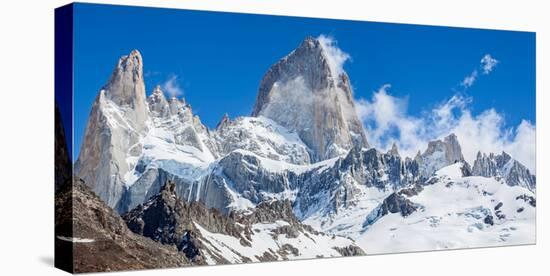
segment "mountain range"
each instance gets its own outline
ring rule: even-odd
[[[480,152],[472,165],[464,159],[458,137],[454,133],[431,142],[413,158],[401,156],[396,145],[386,153],[371,147],[355,109],[350,79],[345,71],[336,69],[321,42],[308,36],[296,49],[271,66],[261,81],[256,101],[250,116],[231,118],[224,116],[213,130],[206,127],[183,98],[167,97],[159,86],[146,96],[143,71],[143,58],[137,49],[119,59],[109,80],[99,92],[92,106],[74,173],[106,206],[121,217],[132,232],[164,246],[170,246],[185,256],[186,263],[199,264],[233,263],[445,249],[535,243],[536,178],[527,168],[507,153]]]

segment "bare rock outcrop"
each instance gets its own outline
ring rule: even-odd
[[[75,174],[82,178],[97,195],[111,207],[115,206],[125,190],[125,174],[131,169],[128,164],[127,159],[130,155],[136,157],[140,155],[142,149],[139,143],[141,138],[147,130],[146,122],[149,113],[145,97],[145,90],[143,76],[143,61],[139,52],[135,50],[128,55],[121,57],[115,67],[110,79],[97,96],[92,107],[78,159],[75,165]]]
[[[495,177],[499,179],[504,179],[507,184],[511,186],[520,186],[528,189],[531,191],[536,191],[536,177],[523,165],[505,152],[498,154],[489,153],[489,155],[479,152],[472,168],[472,174],[478,176],[491,177]]]
[[[336,72],[330,63],[327,51],[318,39],[307,37],[298,48],[272,66],[262,79],[257,97],[256,103],[253,109],[252,116],[264,116],[293,131],[297,132],[306,145],[310,148],[312,161],[320,161],[343,154],[353,146],[368,147],[366,137],[361,123],[356,114],[353,99],[352,91],[348,76],[345,72]]]
[[[459,162],[463,162],[468,169],[469,167],[462,154],[462,151],[456,135],[453,133],[440,140],[430,141],[427,148],[423,154],[418,153],[414,160],[419,164],[421,174],[424,178],[428,178],[436,171],[446,166]]]

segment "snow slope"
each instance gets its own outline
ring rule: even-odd
[[[404,218],[400,213],[389,214],[381,218],[362,232],[350,236],[355,238],[360,246],[366,250],[367,254],[391,253],[446,249],[481,247],[524,244],[535,244],[535,208],[524,197],[535,197],[528,189],[517,186],[512,187],[492,178],[475,176],[463,177],[461,171],[462,163],[457,163],[441,169],[434,176],[437,182],[424,188],[422,192],[409,198],[413,202],[419,204],[421,209]]]
[[[307,259],[322,257],[335,257],[343,255],[336,248],[344,248],[354,244],[351,240],[346,238],[318,233],[314,233],[306,231],[301,232],[295,237],[276,232],[278,228],[291,226],[287,221],[279,220],[273,223],[259,223],[252,225],[251,245],[243,245],[238,238],[232,236],[215,233],[210,232],[199,225],[195,224],[202,235],[203,244],[208,248],[204,251],[208,264],[217,264],[211,254],[219,254],[225,259],[232,263],[242,263],[246,261],[257,262],[265,261]]]
[[[309,164],[310,160],[307,146],[302,141],[296,133],[290,131],[268,118],[260,116],[258,117],[239,117],[234,120],[227,119],[224,123],[219,124],[213,136],[219,146],[222,155],[226,155],[231,152],[238,149],[246,150],[252,152],[261,157],[272,159],[272,160],[301,165]]]

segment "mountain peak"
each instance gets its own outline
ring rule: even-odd
[[[122,195],[125,183],[124,176],[131,169],[126,157],[130,146],[139,143],[141,136],[147,132],[148,126],[146,122],[149,118],[150,112],[147,101],[143,76],[143,61],[140,52],[135,50],[126,55],[120,57],[114,68],[109,80],[100,90],[92,107],[77,161],[74,168],[75,174],[81,177],[94,192],[111,207],[115,206]],[[130,154],[137,156],[141,153],[136,150]]]
[[[152,95],[163,95],[163,93],[161,89],[160,85],[157,85],[153,91]]]
[[[320,161],[344,154],[354,146],[368,147],[368,145],[362,124],[356,114],[350,82],[346,74],[342,70],[341,77],[336,76],[333,68],[335,63],[325,48],[334,46],[331,39],[326,41],[324,46],[321,40],[309,36],[304,39],[296,49],[273,65],[264,76],[261,82],[255,105],[252,112],[252,116],[265,116],[291,131],[295,131],[311,150],[313,161]]]
[[[483,155],[481,151],[478,151],[477,156],[476,154],[476,159],[480,159],[483,158]]]
[[[434,172],[446,166],[459,162],[466,163],[462,154],[462,151],[456,135],[453,133],[439,140],[430,141],[425,152],[415,158],[420,165],[422,173],[425,177],[429,177]]]
[[[116,70],[126,71],[131,73],[135,80],[141,79],[143,78],[143,74],[142,70],[143,66],[143,60],[141,55],[138,50],[134,49],[130,54],[122,56],[119,59]]]
[[[216,129],[218,129],[222,128],[229,123],[230,119],[227,113],[224,113],[224,115],[221,120],[220,120],[216,126]]]
[[[452,164],[458,161],[463,161],[464,159],[462,153],[460,144],[459,144],[457,136],[453,133],[443,138],[443,140],[436,140],[428,142],[428,147],[422,156],[427,156],[432,155],[436,152],[444,152],[446,160],[448,164]]]
[[[393,143],[391,149],[387,152],[390,154],[395,156],[399,156],[398,148],[396,144],[397,143]]]
[[[149,110],[154,113],[161,116],[167,116],[169,111],[168,106],[168,102],[166,99],[164,94],[159,85],[157,85],[151,94],[147,99],[147,101],[149,105]]]
[[[135,110],[139,115],[139,120],[145,119],[146,108],[145,103],[146,99],[145,92],[145,88],[143,76],[143,62],[142,57],[138,50],[133,50],[130,54],[120,57],[113,71],[110,79],[104,87],[106,97],[115,103],[120,106],[128,106]]]
[[[136,69],[135,74],[139,73],[142,75],[140,71],[142,71],[143,63],[143,59],[141,54],[137,49],[133,49],[128,55],[124,56],[122,56],[119,60],[120,63],[125,66],[128,66],[133,69]]]
[[[445,143],[451,144],[455,144],[456,142],[458,145],[458,139],[456,135],[457,134],[452,133],[447,136],[445,137],[444,138]]]
[[[330,85],[337,86],[343,81],[347,81],[347,75],[342,68],[343,64],[350,56],[335,46],[335,42],[332,38],[321,35],[317,39],[311,36],[307,36],[296,50],[292,52],[289,56],[297,52],[304,56],[310,55],[314,59],[319,61],[317,65],[321,71],[325,72]]]
[[[141,59],[141,53],[138,51],[140,50],[134,49],[130,52],[129,57],[139,57],[137,58]]]
[[[321,45],[319,40],[311,36],[306,36],[300,45],[299,48],[310,49],[317,49],[322,50]]]

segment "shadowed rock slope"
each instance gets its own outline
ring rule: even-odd
[[[64,185],[57,194],[55,202],[56,224],[56,239],[73,249],[73,272],[80,273],[89,272],[178,267],[190,265],[189,261],[172,246],[163,245],[152,240],[132,233],[117,213],[107,206],[79,179],[74,179],[73,185]]]
[[[174,183],[168,182],[162,189],[160,193],[153,197],[144,204],[137,207],[123,216],[131,230],[138,234],[148,237],[165,244],[174,245],[196,264],[244,263],[249,262],[268,261],[336,256],[362,255],[365,253],[351,240],[346,238],[323,234],[300,222],[294,215],[289,201],[273,201],[260,203],[255,209],[242,212],[233,212],[226,216],[215,209],[206,209],[201,203],[195,202],[187,203],[177,198]]]

